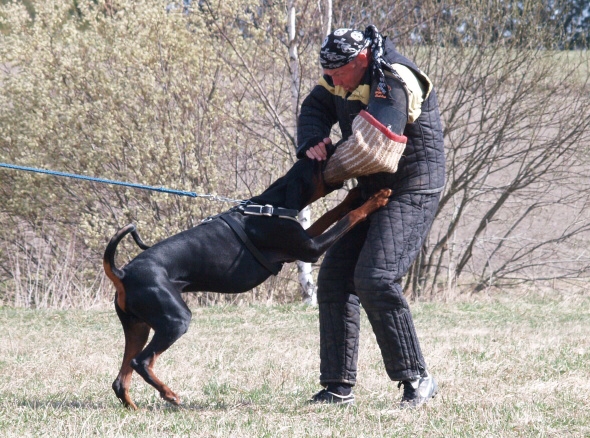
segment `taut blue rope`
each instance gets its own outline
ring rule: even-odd
[[[243,201],[210,194],[199,194],[194,192],[177,190],[139,184],[106,179],[87,176],[75,174],[29,167],[15,165],[4,163],[0,163],[0,167],[31,172],[71,178],[95,182],[123,186],[172,194],[197,198],[197,197],[224,202],[239,203]]]

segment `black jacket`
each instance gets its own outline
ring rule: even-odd
[[[396,173],[378,173],[358,178],[359,185],[368,194],[385,187],[392,188],[396,194],[411,192],[435,193],[443,190],[445,169],[443,134],[437,99],[435,91],[433,89],[423,103],[421,115],[412,123],[406,124],[403,134],[407,137],[407,144]],[[333,125],[338,122],[344,141],[352,134],[352,121],[361,110],[366,109],[368,105],[359,100],[350,100],[350,96],[342,97],[335,94],[329,76],[324,76],[323,84],[317,85],[304,100],[298,121],[297,155],[300,159],[309,147],[313,146],[329,135]],[[391,64],[401,64],[411,69],[427,90],[431,86],[429,80],[414,63],[396,51],[392,43],[385,38],[383,58]],[[361,85],[375,86],[371,68],[369,67]]]

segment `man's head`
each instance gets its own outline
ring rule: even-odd
[[[324,73],[332,78],[334,85],[341,86],[348,91],[351,92],[358,87],[369,65],[371,40],[365,37],[365,34],[361,31],[342,28],[344,29],[338,29],[326,37],[322,45],[320,53],[320,62],[324,70]]]

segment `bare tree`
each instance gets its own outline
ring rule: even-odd
[[[295,119],[297,119],[301,99],[300,92],[300,75],[297,36],[296,9],[296,4],[295,0],[289,0],[288,5],[288,27],[289,55],[291,71],[292,108]],[[312,264],[299,261],[297,263],[298,277],[302,293],[302,298],[304,303],[315,305],[317,301],[316,292],[317,288],[312,273]],[[332,4],[331,0],[325,0],[325,13],[319,15],[324,20],[322,24],[326,34],[330,34],[331,28]],[[311,207],[307,205],[299,214],[298,218],[304,228],[307,228],[311,222]],[[318,8],[321,9],[321,2],[318,2]]]
[[[586,245],[589,235],[589,184],[590,64],[587,51],[559,51],[563,26],[549,19],[545,1],[483,2],[419,0],[379,3],[354,0],[315,2],[301,0],[278,3],[247,0],[201,1],[186,14],[181,7],[167,9],[157,0],[140,3],[124,0],[107,9],[93,1],[77,2],[76,12],[71,14],[71,1],[36,2],[34,21],[19,1],[0,4],[3,26],[0,36],[0,153],[2,161],[133,182],[219,194],[236,199],[250,197],[286,171],[295,160],[296,115],[301,100],[316,83],[321,72],[316,58],[320,42],[332,27],[362,27],[373,23],[432,79],[439,96],[447,156],[447,182],[430,238],[407,278],[406,288],[409,295],[426,296],[459,283],[475,290],[495,285],[506,286],[537,280],[587,278],[590,266]],[[135,221],[150,242],[195,224],[227,206],[95,185],[77,184],[11,172],[0,172],[0,300],[4,300],[17,278],[26,294],[38,286],[57,294],[61,270],[47,260],[69,260],[72,289],[90,292],[101,274],[97,262],[107,237],[120,225]],[[289,301],[301,296],[292,265],[252,293],[253,299]],[[328,206],[330,199],[316,203],[312,216]],[[46,272],[32,279],[22,275],[24,266],[32,272]],[[48,302],[71,302],[53,296]],[[203,302],[220,300],[204,295]],[[243,298],[223,297],[230,302]]]
[[[289,0],[287,6],[287,21],[288,45],[289,61],[291,80],[291,93],[292,113],[296,123],[299,105],[300,93],[300,76],[297,33],[297,25],[296,18],[297,10],[295,0]],[[300,285],[303,303],[315,305],[317,301],[316,294],[316,288],[312,273],[312,268],[310,263],[297,261],[298,280]],[[311,223],[311,216],[310,207],[308,206],[299,212],[298,218],[301,225],[305,228],[309,227]]]
[[[588,273],[590,258],[582,254],[572,254],[578,240],[587,237],[590,226],[584,214],[589,202],[585,146],[590,138],[588,128],[590,121],[588,83],[589,59],[584,52],[554,52],[556,31],[536,21],[542,15],[533,3],[525,3],[518,16],[527,26],[515,27],[502,38],[493,38],[491,26],[506,20],[506,15],[496,17],[493,9],[470,8],[470,33],[438,29],[444,40],[454,42],[447,47],[433,46],[415,53],[426,62],[420,63],[438,87],[444,124],[447,155],[447,180],[430,243],[414,266],[407,285],[415,295],[439,289],[445,282],[471,284],[475,290],[494,285],[510,285],[525,281],[577,277]]]
[[[345,1],[337,3],[335,25],[361,28],[372,23],[396,43],[398,50],[415,61],[432,79],[439,98],[447,157],[447,182],[429,241],[423,248],[406,279],[406,293],[415,296],[430,294],[459,283],[476,290],[493,285],[512,285],[535,280],[580,278],[588,275],[590,260],[581,248],[588,235],[587,207],[589,203],[587,153],[590,94],[588,90],[589,64],[587,51],[559,52],[563,35],[558,20],[548,20],[548,3],[529,0],[521,2],[468,2],[461,0],[448,2],[407,0],[390,4]]]

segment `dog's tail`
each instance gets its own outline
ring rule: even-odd
[[[134,240],[139,247],[144,250],[150,248],[142,241],[137,232],[134,224],[130,224],[121,229],[112,237],[105,250],[103,258],[103,267],[107,276],[113,283],[117,292],[116,293],[116,303],[121,310],[125,312],[125,289],[122,280],[124,276],[124,272],[115,266],[115,257],[116,249],[121,240],[130,232]]]

